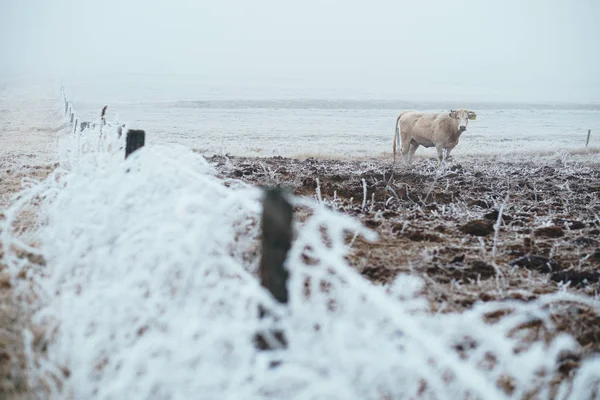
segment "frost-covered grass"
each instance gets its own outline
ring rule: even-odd
[[[551,309],[561,303],[580,303],[600,313],[600,305],[591,299],[561,292],[531,301],[488,302],[461,313],[431,314],[421,292],[425,281],[417,277],[400,274],[388,288],[372,285],[346,264],[347,236],[357,232],[369,240],[378,239],[355,219],[306,198],[291,198],[296,206],[311,210],[309,219],[296,223],[296,236],[286,264],[291,276],[289,283],[290,302],[286,308],[275,303],[256,279],[261,191],[240,181],[219,179],[204,158],[182,147],[148,145],[125,160],[114,128],[106,127],[107,141],[98,141],[99,131],[89,130],[80,135],[65,132],[61,141],[61,166],[48,179],[23,191],[20,198],[6,213],[2,241],[12,276],[17,277],[25,266],[14,254],[14,249],[25,246],[8,226],[30,199],[40,199],[39,250],[27,248],[45,257],[46,266],[30,267],[27,273],[34,283],[40,306],[34,321],[45,329],[46,343],[44,351],[27,336],[32,385],[40,391],[40,397],[84,399],[374,399],[443,398],[519,399],[536,390],[543,399],[555,391],[560,399],[599,398],[600,358],[585,359],[574,376],[556,380],[560,356],[578,351],[574,338],[554,332],[546,341],[531,341],[527,327],[535,324],[552,333]],[[273,328],[283,329],[289,344],[287,348],[260,353],[252,344],[255,332]],[[259,303],[271,309],[273,316],[260,320],[256,317]]]

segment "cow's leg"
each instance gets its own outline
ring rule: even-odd
[[[409,150],[408,155],[408,164],[410,164],[412,163],[412,159],[416,151],[420,145],[416,142],[414,140],[412,141],[411,141]]]
[[[409,157],[410,145],[412,140],[411,138],[407,136],[403,136],[402,139],[402,153],[405,163],[409,163]]]
[[[442,162],[444,157],[444,149],[442,145],[436,145],[436,148],[438,156],[438,165],[441,165]]]
[[[397,133],[394,134],[393,143],[393,160],[394,166],[396,162],[397,146],[398,139],[397,137]]]

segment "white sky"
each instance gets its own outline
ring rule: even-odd
[[[426,93],[440,97],[460,97],[465,94],[475,94],[483,100],[600,102],[600,0],[305,0],[299,1],[273,0],[0,0],[0,74],[24,73],[68,76],[98,73],[135,73],[196,74],[216,83],[239,84],[263,82],[272,86],[278,86],[346,90],[350,93],[380,94],[404,99]]]

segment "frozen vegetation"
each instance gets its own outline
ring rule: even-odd
[[[222,174],[201,155],[189,149],[206,145],[216,153],[219,142],[226,143],[223,153],[249,150],[254,144],[277,140],[266,153],[314,152],[344,143],[340,156],[359,155],[367,151],[377,156],[391,146],[393,118],[375,109],[355,111],[275,109],[248,110],[255,122],[239,111],[217,109],[209,122],[193,116],[181,123],[195,126],[199,136],[180,139],[165,132],[184,132],[175,125],[186,108],[156,107],[132,124],[148,130],[148,144],[125,161],[116,123],[75,133],[66,118],[60,122],[59,167],[41,182],[30,182],[6,213],[1,236],[6,264],[18,292],[32,302],[36,311],[33,322],[42,339],[27,331],[25,340],[32,390],[47,398],[100,399],[379,399],[436,398],[522,399],[536,392],[540,398],[576,399],[599,398],[600,358],[587,356],[569,376],[561,376],[559,368],[566,357],[581,350],[573,336],[557,331],[551,314],[559,308],[600,314],[599,299],[567,291],[566,287],[528,300],[485,301],[460,312],[433,313],[423,292],[427,279],[418,274],[400,273],[387,286],[374,285],[349,264],[349,237],[371,243],[379,236],[332,201],[314,195],[290,197],[302,217],[295,220],[295,237],[286,265],[290,272],[288,308],[277,304],[258,283],[256,274],[259,255],[261,192],[256,186]],[[496,133],[493,139],[481,137],[504,124],[506,111],[481,111],[470,129],[476,133],[454,154],[456,158],[483,145],[502,150],[502,138],[517,141],[523,139]],[[258,351],[252,340],[257,332],[276,328],[284,331],[289,345],[284,349]],[[33,204],[39,207],[36,228],[24,235],[10,227]],[[304,119],[302,113],[328,113],[302,129],[324,140],[294,134]],[[276,114],[282,119],[264,137],[248,132],[266,119],[273,122]],[[237,122],[218,125],[230,135],[217,141],[216,120],[236,118]],[[46,260],[38,265],[18,256],[19,249]],[[271,317],[259,320],[256,313],[259,303],[273,311]],[[365,146],[361,134],[374,131],[374,146]],[[539,135],[530,139],[534,149],[548,148]],[[344,127],[353,133],[334,137],[327,131]],[[514,128],[526,110],[513,111]],[[584,115],[596,120],[598,111],[579,111]],[[366,197],[357,199],[362,210],[369,207]],[[555,133],[556,144],[572,142]],[[555,111],[537,111],[539,119],[547,112],[560,120]],[[75,113],[85,121],[98,115],[84,115]],[[55,107],[58,112],[64,107],[60,100]],[[276,131],[277,127],[289,127],[289,131]]]

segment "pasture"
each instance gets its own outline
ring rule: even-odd
[[[168,143],[148,130],[146,145],[124,159],[125,135],[118,136],[119,120],[81,130],[74,124],[81,118],[76,109],[59,101],[48,105],[49,132],[57,131],[56,164],[28,165],[26,154],[3,157],[7,190],[15,192],[2,213],[3,283],[10,324],[3,337],[7,348],[5,393],[54,399],[185,398],[334,398],[345,399],[448,398],[517,399],[536,397],[557,399],[582,398],[597,391],[600,343],[599,266],[599,210],[600,172],[597,148],[531,153],[472,155],[456,152],[438,168],[434,150],[415,158],[411,167],[400,162],[392,169],[391,153],[367,157],[249,157],[208,153],[206,149]],[[261,187],[284,187],[294,208],[293,239],[287,258],[289,303],[279,304],[260,284],[258,269],[261,253]],[[287,344],[265,351],[255,345],[255,334],[274,331],[284,333]],[[270,310],[266,317],[258,318],[258,308]],[[390,129],[387,142],[389,152],[394,132]]]

